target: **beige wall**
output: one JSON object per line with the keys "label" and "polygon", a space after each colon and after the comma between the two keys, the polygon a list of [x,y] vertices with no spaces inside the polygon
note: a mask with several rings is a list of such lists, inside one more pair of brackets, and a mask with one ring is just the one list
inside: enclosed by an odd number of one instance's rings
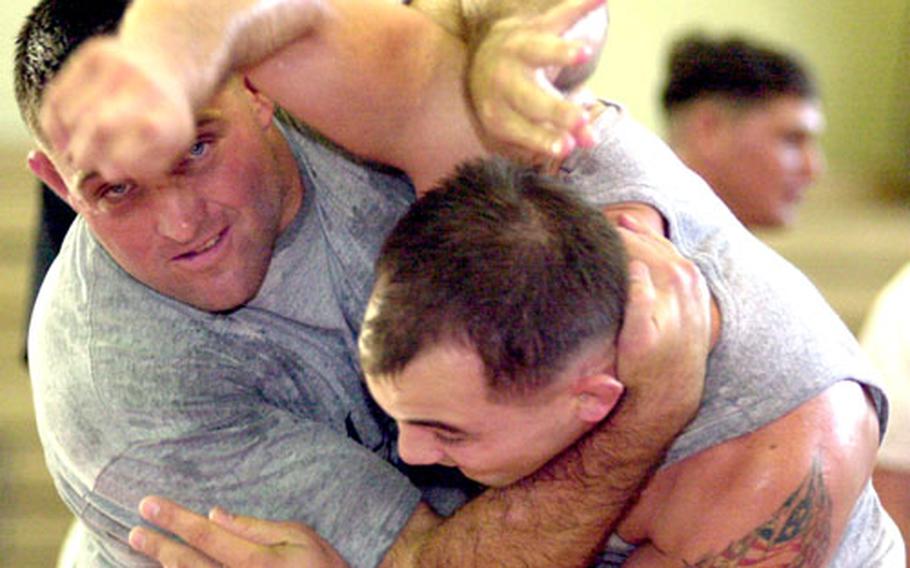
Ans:
{"label": "beige wall", "polygon": [[[711,31],[741,30],[779,44],[798,48],[815,67],[822,83],[830,126],[824,141],[833,169],[871,171],[907,171],[910,137],[910,0],[748,0],[610,0],[613,24],[607,52],[594,84],[598,93],[624,102],[642,121],[655,128],[661,127],[656,101],[668,42],[680,32],[695,26]],[[25,143],[27,136],[19,120],[12,94],[12,51],[15,32],[35,0],[7,0],[0,4],[0,33],[4,55],[0,64],[0,144]]]}
{"label": "beige wall", "polygon": [[0,145],[7,147],[18,144],[23,145],[28,144],[28,136],[19,116],[14,96],[13,83],[13,60],[15,36],[26,15],[37,0],[4,0],[0,5],[0,52],[2,56],[0,63]]}

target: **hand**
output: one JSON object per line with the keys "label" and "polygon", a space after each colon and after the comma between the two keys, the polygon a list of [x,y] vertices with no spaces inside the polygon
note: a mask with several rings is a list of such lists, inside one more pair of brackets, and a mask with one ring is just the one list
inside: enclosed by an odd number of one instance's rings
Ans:
{"label": "hand", "polygon": [[618,226],[630,257],[629,275],[630,279],[628,302],[622,329],[619,336],[617,372],[627,391],[627,395],[640,407],[648,409],[646,414],[665,425],[670,432],[683,427],[696,414],[702,393],[711,332],[710,295],[703,277],[695,265],[681,256],[672,244],[661,234],[627,214],[617,216]]}
{"label": "hand", "polygon": [[97,173],[110,182],[129,179],[143,179],[167,172],[170,166],[191,144],[195,125],[190,97],[179,85],[176,74],[153,56],[132,51],[114,37],[100,37],[88,41],[76,52],[52,82],[44,95],[39,123],[53,151],[80,171]]}
{"label": "hand", "polygon": [[485,134],[496,148],[510,157],[532,162],[565,157],[577,146],[590,147],[597,142],[588,114],[579,102],[559,91],[552,83],[559,71],[569,67],[595,63],[605,32],[606,21],[604,0],[566,0],[542,14],[504,18],[494,23],[474,52],[468,78],[469,92],[476,114]]}
{"label": "hand", "polygon": [[140,527],[133,528],[129,537],[130,546],[139,552],[159,562],[165,567],[241,567],[245,568],[320,567],[342,568],[348,566],[343,558],[312,529],[300,523],[268,521],[254,518],[231,515],[218,508],[213,509],[207,518],[160,497],[147,497],[139,504],[139,511],[144,519],[182,538],[186,544],[182,544],[159,533]]}

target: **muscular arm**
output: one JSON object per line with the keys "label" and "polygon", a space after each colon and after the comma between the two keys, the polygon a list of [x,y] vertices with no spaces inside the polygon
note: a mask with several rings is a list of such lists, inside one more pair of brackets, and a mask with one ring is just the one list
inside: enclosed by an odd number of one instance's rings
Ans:
{"label": "muscular arm", "polygon": [[[44,96],[40,125],[52,149],[71,155],[76,168],[98,172],[109,179],[156,174],[166,170],[193,140],[194,112],[207,102],[231,71],[250,72],[261,89],[295,114],[355,153],[396,166],[410,173],[422,185],[428,185],[458,162],[482,152],[464,87],[466,57],[463,43],[414,10],[383,0],[276,0],[235,0],[214,5],[170,0],[137,0],[129,9],[117,37],[91,40],[73,56]],[[567,2],[569,9],[558,12],[555,27],[567,26],[586,9]],[[509,90],[512,82],[504,82],[498,89]],[[502,52],[492,48],[490,59]]]}
{"label": "muscular arm", "polygon": [[753,433],[712,448],[676,464],[659,473],[644,494],[640,504],[620,527],[622,537],[641,546],[626,564],[630,566],[827,566],[839,544],[851,511],[868,480],[874,460],[879,430],[873,409],[859,385],[845,380],[773,423]]}
{"label": "muscular arm", "polygon": [[46,93],[40,123],[53,149],[71,154],[75,167],[98,172],[109,179],[149,176],[166,170],[194,139],[194,113],[207,103],[231,72],[248,73],[257,87],[296,116],[355,153],[399,167],[427,185],[467,157],[476,157],[482,150],[471,123],[470,111],[463,93],[464,46],[418,12],[384,0],[278,0],[238,0],[216,4],[162,0],[137,0],[129,10],[116,37],[94,38],[73,55]]}

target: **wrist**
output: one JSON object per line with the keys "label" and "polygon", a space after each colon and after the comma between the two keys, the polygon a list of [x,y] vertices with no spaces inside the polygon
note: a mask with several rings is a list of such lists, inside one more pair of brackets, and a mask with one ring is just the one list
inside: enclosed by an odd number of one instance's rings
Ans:
{"label": "wrist", "polygon": [[166,92],[175,98],[184,98],[191,109],[195,110],[205,104],[214,93],[227,71],[228,63],[228,51],[222,43],[224,32],[216,16],[206,20],[206,26],[196,26],[194,20],[199,16],[192,16],[193,3],[168,0],[136,0],[125,14],[117,35],[117,39],[128,58]]}

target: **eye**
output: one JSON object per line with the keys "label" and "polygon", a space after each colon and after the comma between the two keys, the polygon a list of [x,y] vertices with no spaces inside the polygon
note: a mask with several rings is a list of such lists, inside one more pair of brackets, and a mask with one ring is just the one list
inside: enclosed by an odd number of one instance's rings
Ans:
{"label": "eye", "polygon": [[434,436],[436,440],[443,444],[450,445],[457,445],[465,442],[467,438],[463,435],[459,435],[447,433],[439,431],[434,431]]}
{"label": "eye", "polygon": [[102,186],[98,192],[98,196],[102,199],[115,202],[123,199],[132,193],[135,187],[136,186],[132,183],[123,182],[125,183],[111,184]]}
{"label": "eye", "polygon": [[206,139],[198,139],[190,148],[186,156],[190,159],[198,159],[204,156],[208,151],[211,145],[211,141]]}

